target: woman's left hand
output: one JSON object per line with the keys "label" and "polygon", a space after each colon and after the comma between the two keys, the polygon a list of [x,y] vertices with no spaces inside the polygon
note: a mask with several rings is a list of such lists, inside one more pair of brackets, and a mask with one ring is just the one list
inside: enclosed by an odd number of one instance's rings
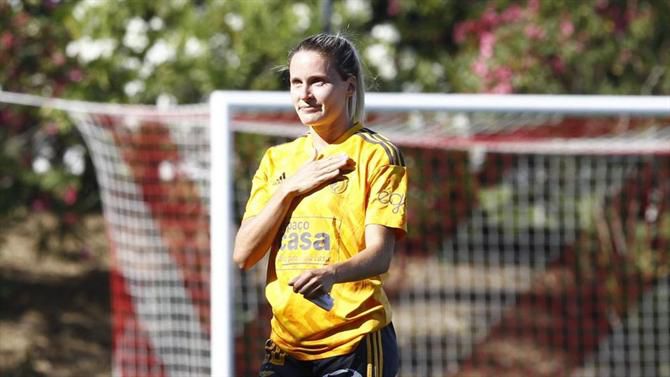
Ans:
{"label": "woman's left hand", "polygon": [[289,285],[293,287],[293,291],[301,294],[307,298],[311,298],[319,296],[325,293],[329,293],[331,290],[335,280],[334,277],[334,272],[330,267],[332,266],[326,266],[328,267],[305,271],[290,281]]}

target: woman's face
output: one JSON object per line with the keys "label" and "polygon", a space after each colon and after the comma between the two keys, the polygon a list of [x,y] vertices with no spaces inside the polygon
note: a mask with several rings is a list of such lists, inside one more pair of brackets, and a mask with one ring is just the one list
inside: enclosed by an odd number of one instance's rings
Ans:
{"label": "woman's face", "polygon": [[349,127],[349,115],[347,109],[348,98],[355,94],[355,78],[350,78],[343,80],[329,60],[318,52],[307,50],[302,50],[294,54],[289,64],[290,82],[290,92],[293,105],[302,123],[316,128],[323,127]]}

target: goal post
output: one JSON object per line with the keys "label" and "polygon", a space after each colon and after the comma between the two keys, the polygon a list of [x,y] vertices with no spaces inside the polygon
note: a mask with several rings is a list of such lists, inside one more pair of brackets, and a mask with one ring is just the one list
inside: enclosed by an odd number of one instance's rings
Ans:
{"label": "goal post", "polygon": [[235,229],[233,211],[232,172],[234,168],[234,152],[232,148],[233,131],[230,125],[234,112],[239,109],[252,108],[270,110],[287,108],[286,96],[281,96],[277,93],[229,91],[219,91],[211,94],[209,102],[210,109],[211,161],[210,183],[211,197],[210,207],[211,267],[211,326],[212,332],[211,343],[211,376],[233,376],[234,351],[233,308],[234,302],[233,277],[232,248]]}
{"label": "goal post", "polygon": [[[411,293],[393,285],[392,302],[405,300],[393,314],[401,345],[414,348],[404,360],[400,375],[467,375],[467,371],[490,373],[497,365],[492,354],[499,352],[512,327],[518,328],[519,314],[530,308],[548,309],[562,306],[540,290],[570,285],[568,281],[551,284],[547,282],[576,265],[563,263],[563,259],[579,259],[580,242],[593,242],[589,231],[579,231],[579,227],[611,228],[615,226],[592,214],[580,218],[579,211],[596,211],[594,202],[626,200],[611,191],[631,192],[636,168],[645,171],[639,176],[652,176],[634,201],[661,195],[652,209],[667,217],[668,188],[661,183],[667,173],[667,159],[670,154],[670,97],[646,96],[435,94],[369,93],[365,96],[368,125],[389,138],[404,149],[465,153],[466,162],[430,152],[415,159],[417,171],[409,174],[442,176],[443,170],[474,169],[465,185],[480,185],[477,199],[454,184],[421,183],[435,195],[451,196],[453,201],[474,200],[478,203],[456,209],[465,220],[445,212],[442,219],[425,221],[444,222],[436,230],[450,235],[425,235],[432,240],[418,246],[441,248],[439,259],[460,260],[466,263],[433,264],[397,255],[404,265],[404,283],[421,280],[416,275],[435,274],[434,284],[444,284]],[[256,134],[288,140],[305,131],[291,115],[290,96],[285,92],[216,91],[210,96],[211,168],[211,305],[212,315],[211,354],[212,376],[235,375],[236,355],[234,319],[236,290],[231,256],[235,227],[233,182],[234,134]],[[597,326],[614,327],[605,320],[614,314],[624,319],[653,282],[664,280],[664,275],[636,282],[632,290],[642,290],[623,307],[604,305],[604,311],[583,326],[595,326],[594,334],[578,335],[579,323],[573,329],[557,324],[527,330],[530,335],[550,338],[541,344],[556,350],[555,358],[566,357],[566,377],[580,368],[603,372],[616,361],[598,365],[598,347],[608,342],[606,332]],[[561,206],[559,215],[543,213],[542,205],[533,202],[536,195],[560,196],[563,188],[580,196],[548,204]],[[560,175],[560,187],[543,187],[535,193],[523,188],[527,174],[543,175],[538,179],[551,180],[550,174]],[[593,292],[581,291],[562,300],[585,305],[586,298],[604,299]],[[415,315],[424,315],[427,322],[436,321],[440,330],[433,331],[407,321]],[[438,203],[424,203],[413,210],[443,212],[449,203],[441,199]],[[516,246],[531,249],[554,241],[553,250],[532,254],[511,249]],[[568,335],[536,335],[535,331],[547,330],[558,325]],[[619,204],[604,211],[627,211],[620,220],[633,223],[631,212]],[[499,158],[500,170],[486,165],[489,154]],[[614,237],[613,231],[595,230],[595,237]],[[586,177],[565,183],[573,175],[604,175],[593,179]],[[446,322],[434,313],[446,310],[452,314]],[[654,242],[667,246],[667,231]],[[507,200],[521,200],[518,208],[509,207]],[[455,317],[473,315],[472,321],[460,321]],[[580,185],[593,185],[591,192],[581,191]],[[421,254],[405,243],[403,251]],[[645,230],[645,237],[666,225]],[[623,288],[607,298],[616,301]],[[486,251],[495,242],[501,250]],[[529,335],[511,338],[511,345]],[[613,254],[626,262],[620,249]],[[453,308],[440,302],[446,296]],[[670,312],[654,313],[666,319]],[[596,268],[588,273],[609,273]],[[655,256],[664,264],[665,254]],[[254,338],[250,341],[261,344],[264,339]],[[561,338],[581,345],[574,347]],[[621,277],[613,272],[608,279]],[[649,167],[660,167],[660,174]],[[637,241],[618,240],[624,244]],[[667,337],[656,341],[665,344]],[[557,225],[552,221],[568,221]],[[553,374],[562,366],[554,366]],[[530,181],[529,186],[541,186]]]}

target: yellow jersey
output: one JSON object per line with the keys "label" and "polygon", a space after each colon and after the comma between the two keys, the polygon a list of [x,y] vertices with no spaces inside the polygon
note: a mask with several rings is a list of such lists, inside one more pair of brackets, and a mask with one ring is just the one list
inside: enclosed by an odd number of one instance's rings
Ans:
{"label": "yellow jersey", "polygon": [[[334,142],[320,152],[317,159],[345,152],[355,163],[355,168],[343,178],[297,200],[287,217],[271,249],[267,275],[266,296],[272,308],[271,339],[284,351],[300,360],[312,360],[351,353],[364,336],[389,324],[391,320],[391,307],[382,287],[384,276],[375,276],[364,280],[333,285],[331,293],[335,306],[329,311],[325,311],[292,290],[289,281],[304,271],[347,260],[365,248],[365,225],[378,224],[394,229],[398,238],[406,233],[406,215],[407,173],[402,154],[389,140],[357,123]],[[314,156],[312,135],[308,133],[294,141],[268,148],[253,179],[251,194],[243,218],[253,217],[262,210],[282,181],[293,174]]]}

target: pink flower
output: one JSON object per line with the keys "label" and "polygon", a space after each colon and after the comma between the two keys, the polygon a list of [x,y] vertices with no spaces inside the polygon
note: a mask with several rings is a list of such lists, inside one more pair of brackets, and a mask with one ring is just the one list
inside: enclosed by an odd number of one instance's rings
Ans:
{"label": "pink flower", "polygon": [[72,205],[77,201],[78,193],[76,189],[74,187],[70,186],[71,187],[68,187],[63,195],[63,201],[68,205]]}
{"label": "pink flower", "polygon": [[499,82],[508,81],[512,78],[513,74],[512,70],[510,68],[506,67],[502,66],[504,67],[497,67],[493,73],[493,77]]}
{"label": "pink flower", "polygon": [[34,212],[41,212],[45,211],[48,207],[48,205],[45,200],[41,198],[36,198],[38,199],[33,200],[31,204],[31,206]]}
{"label": "pink flower", "polygon": [[561,74],[565,72],[565,65],[563,61],[560,57],[553,57],[550,62],[550,64],[555,73]]}
{"label": "pink flower", "polygon": [[400,11],[401,10],[400,5],[398,0],[391,0],[388,2],[387,11],[387,15],[392,16],[393,16],[397,15]]}
{"label": "pink flower", "polygon": [[51,56],[51,59],[53,63],[57,66],[60,66],[64,64],[66,60],[64,55],[59,51],[55,51]]}
{"label": "pink flower", "polygon": [[473,21],[468,20],[463,22],[457,23],[454,28],[453,38],[456,43],[462,43],[466,38],[468,33],[472,32],[474,26]]}
{"label": "pink flower", "polygon": [[3,48],[8,50],[11,49],[14,43],[14,37],[10,32],[6,31],[0,36],[0,44]]}
{"label": "pink flower", "polygon": [[516,22],[522,19],[523,15],[522,9],[517,5],[516,4],[512,5],[503,11],[501,15],[501,19],[503,22],[510,23]]}
{"label": "pink flower", "polygon": [[566,19],[566,20],[561,21],[560,26],[560,31],[562,36],[567,37],[571,36],[573,34],[574,30],[574,25],[571,21]]}
{"label": "pink flower", "polygon": [[484,58],[489,58],[493,56],[493,47],[496,40],[495,35],[489,32],[483,32],[480,38],[480,56]]}
{"label": "pink flower", "polygon": [[597,0],[595,5],[597,10],[601,10],[600,11],[604,10],[609,7],[609,0]]}
{"label": "pink flower", "polygon": [[544,38],[545,36],[545,31],[540,27],[536,25],[530,24],[525,27],[524,32],[527,37],[531,39],[535,39],[540,40]]}
{"label": "pink flower", "polygon": [[78,82],[82,80],[83,78],[83,74],[81,70],[77,69],[73,69],[69,71],[68,76],[69,79],[74,82]]}
{"label": "pink flower", "polygon": [[496,11],[492,8],[488,8],[484,13],[481,18],[481,22],[482,22],[485,28],[490,29],[496,26],[499,22],[499,17]]}
{"label": "pink flower", "polygon": [[512,86],[510,82],[501,82],[497,84],[494,87],[489,90],[490,93],[501,94],[507,94],[512,93]]}
{"label": "pink flower", "polygon": [[473,70],[476,75],[485,80],[488,74],[488,68],[485,59],[478,58],[472,65]]}

